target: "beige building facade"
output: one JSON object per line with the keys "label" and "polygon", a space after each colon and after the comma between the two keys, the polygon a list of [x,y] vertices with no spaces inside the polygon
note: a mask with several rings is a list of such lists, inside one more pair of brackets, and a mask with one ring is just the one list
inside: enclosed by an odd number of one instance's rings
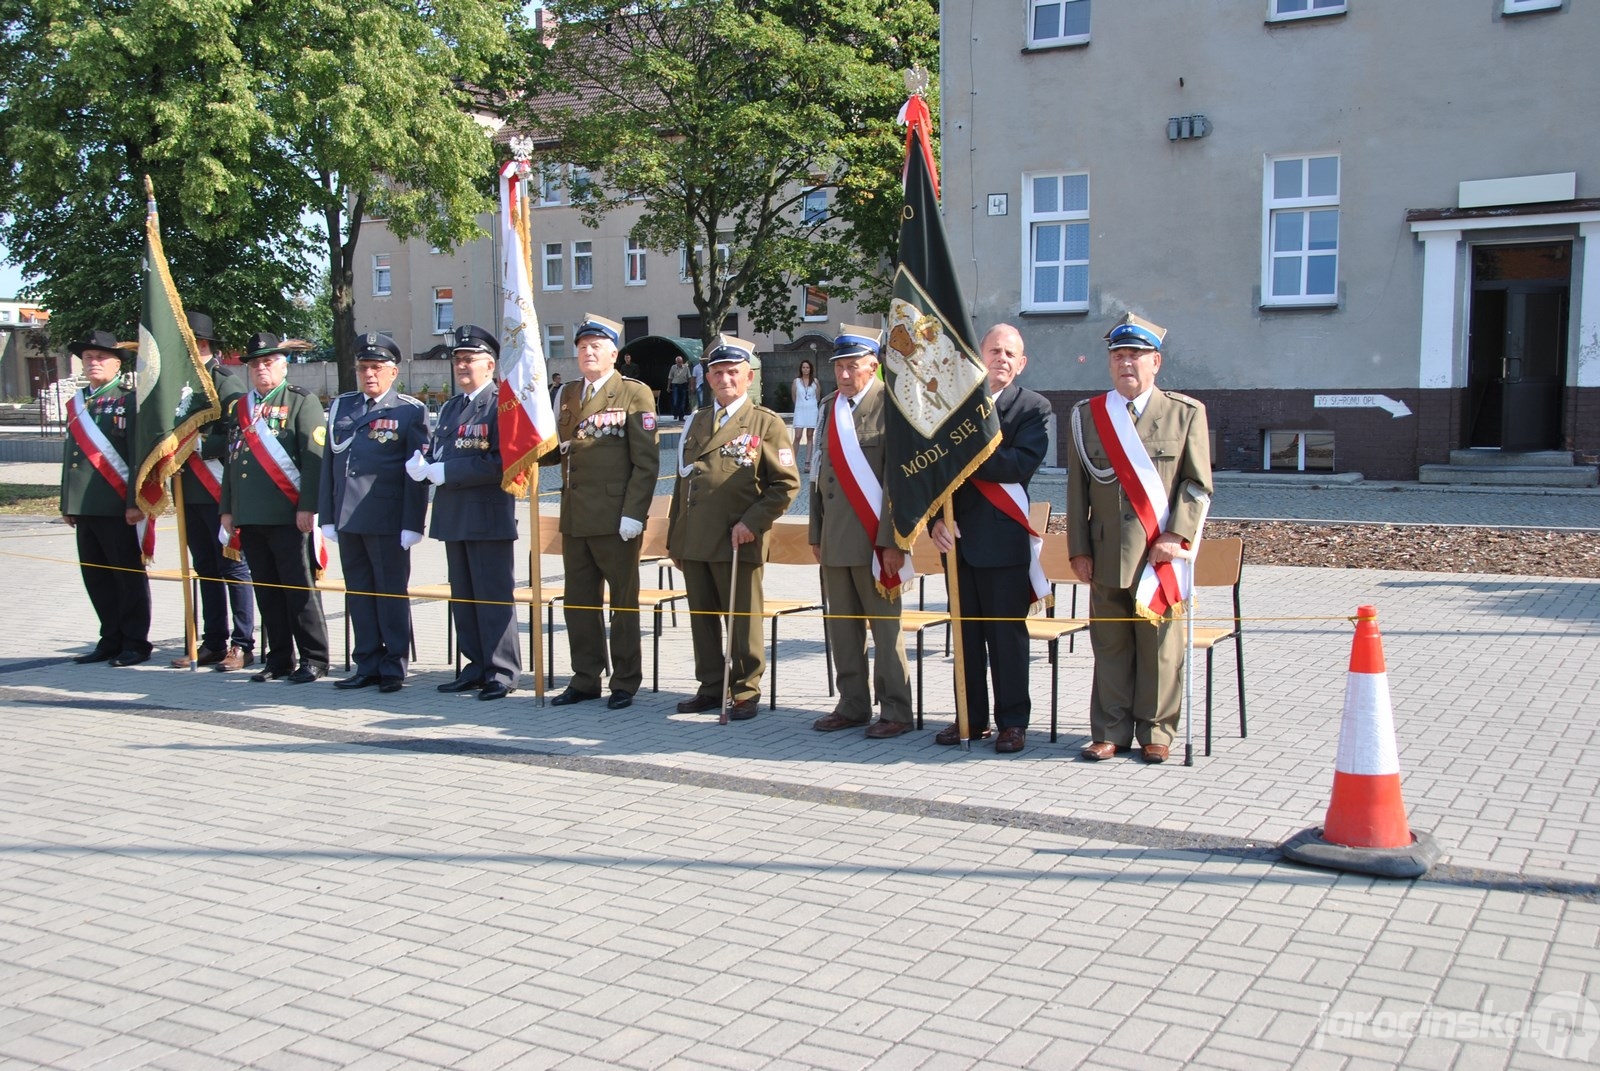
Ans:
{"label": "beige building facade", "polygon": [[[665,390],[667,371],[678,351],[666,338],[700,339],[701,330],[681,252],[644,249],[629,234],[643,207],[625,207],[607,215],[596,229],[585,225],[567,192],[568,169],[548,168],[531,204],[534,294],[549,370],[569,381],[576,373],[572,342],[575,327],[590,311],[621,322],[639,367],[635,374],[657,391]],[[425,361],[429,356],[448,357],[441,348],[454,324],[473,323],[499,332],[501,250],[495,217],[480,219],[487,236],[448,253],[432,249],[424,238],[400,241],[378,219],[364,222],[355,285],[356,330],[390,333],[403,352]],[[803,358],[813,359],[827,387],[832,381],[825,368],[838,322],[862,322],[857,305],[830,299],[824,286],[796,286],[793,329],[779,333],[754,332],[743,309],[735,308],[723,329],[754,342],[763,361],[764,402],[774,406]],[[800,211],[826,211],[826,199],[813,199]]]}

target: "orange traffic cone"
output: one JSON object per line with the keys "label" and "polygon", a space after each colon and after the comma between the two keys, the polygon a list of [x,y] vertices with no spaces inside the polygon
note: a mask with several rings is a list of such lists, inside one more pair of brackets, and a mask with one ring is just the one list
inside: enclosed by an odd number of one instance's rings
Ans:
{"label": "orange traffic cone", "polygon": [[1359,607],[1351,654],[1331,800],[1322,829],[1306,829],[1280,847],[1284,857],[1307,864],[1386,877],[1419,877],[1439,859],[1439,848],[1428,834],[1414,835],[1408,824],[1401,792],[1399,765],[1384,655],[1374,606]]}

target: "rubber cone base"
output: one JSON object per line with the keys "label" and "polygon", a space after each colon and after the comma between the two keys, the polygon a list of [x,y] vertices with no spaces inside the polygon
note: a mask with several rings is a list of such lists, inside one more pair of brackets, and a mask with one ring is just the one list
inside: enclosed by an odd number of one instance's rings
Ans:
{"label": "rubber cone base", "polygon": [[1409,847],[1393,848],[1358,848],[1330,843],[1322,838],[1323,828],[1313,827],[1302,831],[1280,845],[1279,852],[1285,859],[1304,865],[1393,879],[1413,879],[1423,876],[1440,859],[1441,851],[1430,834],[1413,831],[1413,842]]}

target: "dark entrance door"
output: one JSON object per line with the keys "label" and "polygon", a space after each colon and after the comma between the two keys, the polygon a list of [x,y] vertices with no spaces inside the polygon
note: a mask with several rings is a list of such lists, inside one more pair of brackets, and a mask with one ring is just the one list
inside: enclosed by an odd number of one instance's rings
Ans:
{"label": "dark entrance door", "polygon": [[1560,442],[1562,391],[1566,378],[1571,245],[1561,242],[1523,245],[1488,245],[1472,247],[1472,298],[1468,345],[1468,445],[1522,451],[1555,448]]}

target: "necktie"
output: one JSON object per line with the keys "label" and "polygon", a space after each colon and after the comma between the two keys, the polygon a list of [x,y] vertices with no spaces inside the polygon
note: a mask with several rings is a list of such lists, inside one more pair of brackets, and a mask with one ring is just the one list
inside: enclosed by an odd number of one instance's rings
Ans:
{"label": "necktie", "polygon": [[725,425],[729,418],[730,414],[729,409],[723,408],[718,411],[716,423],[716,427],[719,431]]}
{"label": "necktie", "polygon": [[586,406],[595,394],[595,384],[586,381],[582,395],[581,404]]}
{"label": "necktie", "polygon": [[1130,417],[1136,421],[1138,418],[1139,414],[1134,401],[1131,400],[1127,402],[1127,409]]}

